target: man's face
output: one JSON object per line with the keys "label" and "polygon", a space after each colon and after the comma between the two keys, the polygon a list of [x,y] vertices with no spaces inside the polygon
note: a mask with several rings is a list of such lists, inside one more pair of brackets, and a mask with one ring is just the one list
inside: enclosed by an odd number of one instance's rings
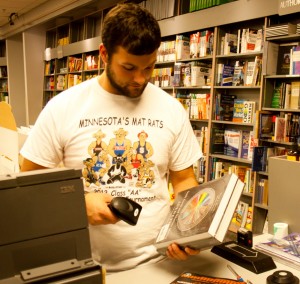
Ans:
{"label": "man's face", "polygon": [[141,96],[145,88],[151,77],[154,67],[156,61],[157,51],[153,52],[152,54],[139,56],[130,54],[122,47],[118,47],[116,52],[108,59],[106,67],[106,73],[110,86],[112,92],[116,94],[134,98]]}

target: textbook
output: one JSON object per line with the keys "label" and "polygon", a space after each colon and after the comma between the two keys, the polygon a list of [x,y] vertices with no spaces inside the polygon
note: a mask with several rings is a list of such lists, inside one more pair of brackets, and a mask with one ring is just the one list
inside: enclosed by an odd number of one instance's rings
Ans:
{"label": "textbook", "polygon": [[222,243],[224,239],[243,190],[244,184],[234,173],[232,173],[181,192],[177,196],[172,206],[172,210],[167,217],[156,239],[155,246],[158,252],[165,254],[166,248],[172,243],[176,243],[181,246],[188,246],[192,248],[199,249],[209,248],[217,244]]}
{"label": "textbook", "polygon": [[169,284],[186,284],[190,283],[197,284],[197,283],[202,284],[206,283],[209,284],[209,283],[214,284],[232,284],[241,283],[239,284],[247,283],[242,281],[225,278],[215,277],[204,275],[193,272],[185,272],[181,273],[179,277],[178,277]]}

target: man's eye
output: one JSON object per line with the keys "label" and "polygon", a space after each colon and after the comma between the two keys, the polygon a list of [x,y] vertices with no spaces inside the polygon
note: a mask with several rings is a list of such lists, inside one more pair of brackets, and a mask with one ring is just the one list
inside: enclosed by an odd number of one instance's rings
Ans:
{"label": "man's eye", "polygon": [[134,69],[132,66],[123,66],[124,69],[128,71],[130,71]]}

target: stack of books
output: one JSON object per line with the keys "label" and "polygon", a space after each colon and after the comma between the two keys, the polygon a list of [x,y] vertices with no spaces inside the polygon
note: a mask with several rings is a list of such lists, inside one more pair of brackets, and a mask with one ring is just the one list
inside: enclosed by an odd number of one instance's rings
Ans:
{"label": "stack of books", "polygon": [[296,34],[297,28],[297,24],[287,23],[286,24],[282,24],[274,25],[271,26],[266,28],[266,35],[267,39],[269,37],[282,36],[292,34]]}
{"label": "stack of books", "polygon": [[262,242],[255,245],[255,249],[271,256],[279,262],[283,263],[288,266],[292,267],[299,270],[300,268],[300,233],[292,233],[282,239],[273,239],[267,242]]}

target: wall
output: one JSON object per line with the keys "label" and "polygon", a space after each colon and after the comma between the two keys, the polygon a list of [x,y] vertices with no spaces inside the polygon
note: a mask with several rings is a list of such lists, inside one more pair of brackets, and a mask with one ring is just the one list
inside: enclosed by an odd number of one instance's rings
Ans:
{"label": "wall", "polygon": [[44,69],[44,55],[46,36],[46,30],[42,27],[35,27],[23,33],[24,59],[24,65],[25,71],[24,75],[25,83],[26,116],[26,125],[34,124],[42,108],[43,102],[43,91]]}
{"label": "wall", "polygon": [[16,122],[18,126],[22,125],[26,125],[27,120],[26,117],[26,110],[25,87],[24,67],[23,44],[23,39],[22,34],[18,34],[11,37],[7,39],[6,44],[7,51],[6,49],[8,72],[8,79],[9,97],[10,103],[12,107],[12,111],[15,117]]}

